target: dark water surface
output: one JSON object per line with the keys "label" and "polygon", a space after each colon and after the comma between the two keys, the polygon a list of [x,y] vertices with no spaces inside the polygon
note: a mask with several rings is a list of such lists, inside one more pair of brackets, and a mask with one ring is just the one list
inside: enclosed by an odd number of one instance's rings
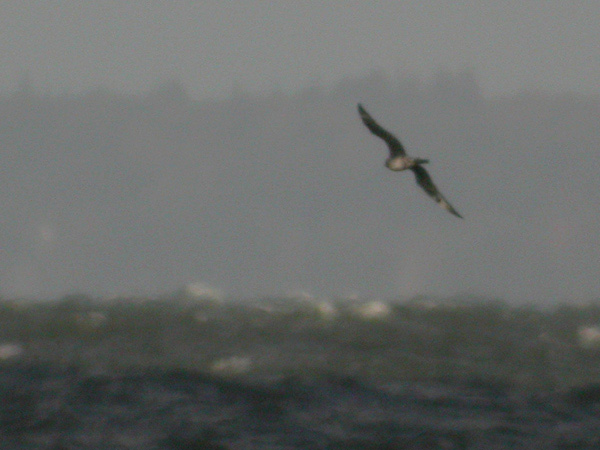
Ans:
{"label": "dark water surface", "polygon": [[590,386],[552,394],[531,393],[505,385],[475,381],[460,383],[395,383],[373,386],[348,378],[295,379],[291,378],[269,382],[234,381],[188,371],[138,371],[120,375],[86,374],[77,370],[40,365],[10,364],[0,368],[0,446],[3,450],[46,449],[311,449],[600,449],[600,387]]}
{"label": "dark water surface", "polygon": [[225,449],[545,449],[600,449],[600,304],[594,303],[541,310],[495,303],[441,302],[332,302],[284,299],[237,302],[189,301],[185,299],[93,301],[82,297],[49,303],[0,302],[0,450]]}

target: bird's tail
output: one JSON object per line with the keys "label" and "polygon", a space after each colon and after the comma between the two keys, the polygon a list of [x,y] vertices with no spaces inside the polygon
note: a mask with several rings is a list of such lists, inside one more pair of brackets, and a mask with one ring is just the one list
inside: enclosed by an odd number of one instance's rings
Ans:
{"label": "bird's tail", "polygon": [[416,164],[425,164],[429,163],[429,159],[415,158],[414,160]]}

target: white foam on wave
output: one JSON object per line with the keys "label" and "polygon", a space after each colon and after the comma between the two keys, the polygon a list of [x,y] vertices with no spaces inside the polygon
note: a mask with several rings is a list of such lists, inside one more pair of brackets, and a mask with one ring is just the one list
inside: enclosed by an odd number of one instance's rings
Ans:
{"label": "white foam on wave", "polygon": [[580,326],[577,331],[577,336],[580,347],[587,349],[600,349],[600,326]]}
{"label": "white foam on wave", "polygon": [[323,301],[318,301],[314,303],[314,307],[319,317],[323,319],[330,320],[334,319],[338,314],[338,310],[334,304],[330,301],[322,300]]}
{"label": "white foam on wave", "polygon": [[373,300],[355,306],[353,309],[354,314],[366,320],[379,320],[384,319],[390,316],[392,312],[392,308],[387,303],[380,300]]}
{"label": "white foam on wave", "polygon": [[225,296],[223,291],[208,284],[204,282],[193,282],[186,285],[184,289],[184,292],[186,296],[191,298],[198,299],[216,300],[217,301],[223,300]]}
{"label": "white foam on wave", "polygon": [[20,356],[24,353],[24,349],[22,345],[18,343],[0,343],[0,360],[4,361],[16,358],[16,357]]}
{"label": "white foam on wave", "polygon": [[209,367],[211,372],[218,375],[227,375],[231,376],[244,374],[250,371],[252,366],[252,359],[248,356],[232,356],[230,357],[220,358],[213,361]]}

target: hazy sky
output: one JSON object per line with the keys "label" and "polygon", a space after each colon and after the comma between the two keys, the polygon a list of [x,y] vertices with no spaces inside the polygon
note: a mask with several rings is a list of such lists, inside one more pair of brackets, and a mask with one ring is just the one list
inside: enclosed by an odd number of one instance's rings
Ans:
{"label": "hazy sky", "polygon": [[[236,97],[220,103],[182,101],[175,90],[156,89],[145,103],[99,95],[72,102],[53,102],[53,96],[0,96],[0,197],[5,221],[0,223],[0,240],[5,246],[0,273],[0,295],[43,295],[47,292],[129,292],[146,285],[164,290],[193,281],[205,281],[235,293],[275,293],[298,288],[334,295],[352,292],[378,296],[473,292],[520,300],[579,299],[597,296],[600,280],[597,275],[600,235],[598,174],[599,160],[600,8],[598,1],[428,1],[424,0],[364,1],[186,1],[57,0],[0,2],[0,94],[14,92],[25,78],[47,94],[76,93],[101,86],[126,91],[146,91],[167,80],[181,81],[195,99],[224,97],[238,91],[295,91],[315,84],[338,87],[270,97]],[[363,127],[356,112],[356,102],[361,100],[378,119],[400,135],[412,155],[432,159],[432,176],[465,218],[463,222],[441,210],[415,187],[410,175],[391,174],[382,167],[386,147]],[[532,90],[577,92],[587,96],[523,95],[506,100],[490,96]],[[433,83],[382,83],[378,72],[395,79],[427,80],[443,72]]]}
{"label": "hazy sky", "polygon": [[39,1],[22,0],[18,2],[2,2],[0,8],[0,91],[11,91],[26,72],[36,87],[52,92],[78,91],[100,85],[127,90],[142,90],[168,79],[180,79],[196,98],[227,95],[233,89],[297,89],[316,82],[326,85],[339,79],[381,71],[391,76],[427,77],[439,70],[474,71],[485,93],[508,93],[524,89],[565,90],[594,94],[600,84],[600,8],[598,1],[526,0],[437,0],[370,1],[356,0],[301,1],[218,0],[186,1],[57,0]]}

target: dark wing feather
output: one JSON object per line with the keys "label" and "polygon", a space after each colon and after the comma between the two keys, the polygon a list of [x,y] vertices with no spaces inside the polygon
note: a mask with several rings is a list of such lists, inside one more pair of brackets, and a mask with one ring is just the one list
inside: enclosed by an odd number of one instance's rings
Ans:
{"label": "dark wing feather", "polygon": [[447,201],[441,194],[437,188],[434,184],[430,176],[426,170],[420,165],[416,165],[411,169],[415,173],[417,184],[423,188],[427,194],[433,198],[438,204],[447,210],[451,213],[460,218],[462,217]]}
{"label": "dark wing feather", "polygon": [[390,154],[392,157],[405,155],[406,153],[400,141],[392,134],[379,125],[362,106],[361,104],[358,104],[358,111],[363,122],[372,133],[385,141],[389,148]]}

